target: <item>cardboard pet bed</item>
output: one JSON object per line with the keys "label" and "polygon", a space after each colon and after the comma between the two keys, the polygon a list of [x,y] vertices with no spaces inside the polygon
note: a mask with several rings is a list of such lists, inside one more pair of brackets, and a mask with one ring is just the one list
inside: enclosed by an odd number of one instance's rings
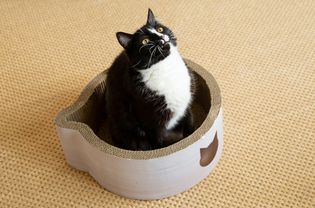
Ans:
{"label": "cardboard pet bed", "polygon": [[55,122],[66,160],[70,166],[89,173],[101,186],[112,192],[129,198],[146,200],[153,199],[159,199],[177,194],[190,188],[209,175],[219,161],[223,148],[223,134],[222,130],[223,120],[220,91],[216,81],[211,74],[197,64],[185,59],[186,64],[193,70],[197,83],[197,91],[194,96],[193,109],[196,130],[193,134],[172,145],[159,149],[147,151],[131,151],[118,148],[112,145],[107,131],[105,105],[106,71],[102,72],[88,84],[74,104],[60,112],[57,116]]}

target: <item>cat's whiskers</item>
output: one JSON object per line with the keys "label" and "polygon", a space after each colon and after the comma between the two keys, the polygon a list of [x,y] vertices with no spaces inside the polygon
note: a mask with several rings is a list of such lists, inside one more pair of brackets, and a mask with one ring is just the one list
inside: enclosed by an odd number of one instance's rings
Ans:
{"label": "cat's whiskers", "polygon": [[131,68],[133,68],[138,65],[141,61],[140,59],[136,64],[132,65]]}
{"label": "cat's whiskers", "polygon": [[156,46],[154,45],[149,48],[150,57],[152,54],[151,49]]}
{"label": "cat's whiskers", "polygon": [[161,46],[157,46],[158,49],[161,55],[165,58],[165,57],[161,50],[163,50],[159,47]]}
{"label": "cat's whiskers", "polygon": [[154,44],[153,46],[149,48],[149,51],[151,55],[151,49],[156,46]]}
{"label": "cat's whiskers", "polygon": [[153,45],[154,47],[154,44],[152,44],[148,43],[148,44],[141,46],[138,51],[140,53],[142,48],[146,47],[147,46]]}
{"label": "cat's whiskers", "polygon": [[152,56],[155,54],[157,47],[156,47],[151,54],[147,67],[149,67],[151,62]]}

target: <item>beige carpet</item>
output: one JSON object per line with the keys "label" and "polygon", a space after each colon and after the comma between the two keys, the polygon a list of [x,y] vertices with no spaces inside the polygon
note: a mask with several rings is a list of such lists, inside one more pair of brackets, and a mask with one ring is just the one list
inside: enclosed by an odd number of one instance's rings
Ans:
{"label": "beige carpet", "polygon": [[[179,207],[267,207],[301,207],[315,208],[315,203],[315,0],[241,0],[179,1],[124,1],[82,0],[70,1],[0,0],[0,207]],[[117,196],[104,190],[87,174],[70,168],[66,163],[55,130],[53,120],[58,111],[72,103],[86,84],[97,74],[108,67],[121,49],[115,38],[115,32],[122,30],[132,32],[145,21],[148,7],[152,8],[156,15],[177,34],[181,54],[207,68],[216,78],[222,90],[225,113],[225,147],[222,159],[213,173],[206,179],[185,193],[160,201],[134,201]]]}

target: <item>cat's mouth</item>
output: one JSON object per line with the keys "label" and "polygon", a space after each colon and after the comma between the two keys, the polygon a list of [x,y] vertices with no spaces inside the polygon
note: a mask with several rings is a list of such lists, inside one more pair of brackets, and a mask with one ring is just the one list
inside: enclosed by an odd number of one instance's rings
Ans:
{"label": "cat's mouth", "polygon": [[170,54],[170,43],[168,42],[164,43],[166,44],[160,45],[157,46],[158,50],[158,57],[164,57],[164,58]]}

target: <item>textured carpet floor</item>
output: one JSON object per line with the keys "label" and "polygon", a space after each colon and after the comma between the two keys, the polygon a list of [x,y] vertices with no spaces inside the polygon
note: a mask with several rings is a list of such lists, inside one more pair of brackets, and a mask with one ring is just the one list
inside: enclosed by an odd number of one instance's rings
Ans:
{"label": "textured carpet floor", "polygon": [[[0,0],[0,207],[184,207],[315,207],[315,11],[315,0],[297,0],[261,0],[159,1],[123,1],[84,0],[70,1]],[[152,8],[156,15],[177,34],[181,54],[205,67],[214,75],[221,87],[225,112],[225,147],[222,159],[213,173],[206,179],[185,193],[160,201],[134,201],[117,196],[104,190],[87,174],[70,168],[66,163],[53,124],[54,118],[58,111],[72,103],[86,84],[97,74],[108,67],[121,49],[115,38],[115,32],[120,31],[132,32],[145,21],[148,7]]]}

